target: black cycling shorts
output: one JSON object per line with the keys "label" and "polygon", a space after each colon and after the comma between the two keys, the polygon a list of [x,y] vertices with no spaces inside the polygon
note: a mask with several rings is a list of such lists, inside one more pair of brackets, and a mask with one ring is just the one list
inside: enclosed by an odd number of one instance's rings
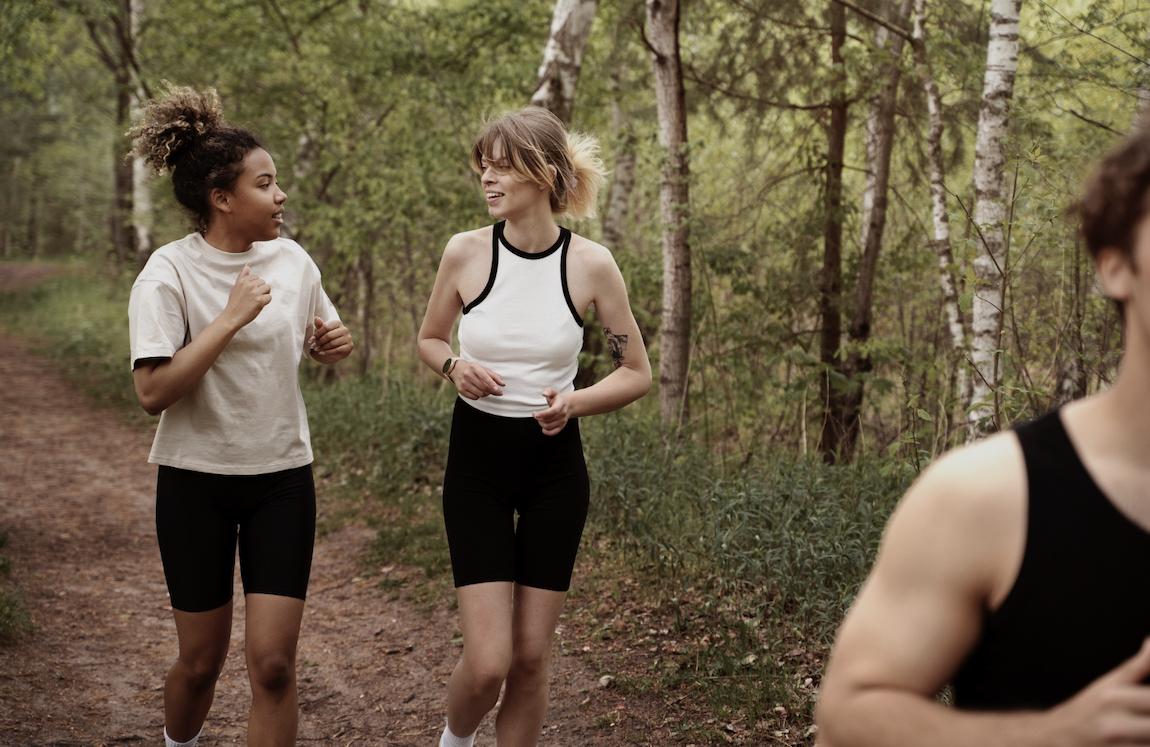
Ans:
{"label": "black cycling shorts", "polygon": [[547,437],[533,417],[513,418],[484,413],[458,398],[454,409],[448,460],[443,489],[444,516],[456,587],[489,581],[512,581],[524,586],[567,592],[589,506],[589,483],[577,421],[571,420],[559,434]]}
{"label": "black cycling shorts", "polygon": [[260,593],[305,599],[309,579],[315,534],[316,502],[311,465],[260,475],[224,475],[199,472],[161,465],[158,472],[156,510],[157,536],[172,607],[181,611],[198,612],[216,609],[231,600],[237,540],[244,593]]}

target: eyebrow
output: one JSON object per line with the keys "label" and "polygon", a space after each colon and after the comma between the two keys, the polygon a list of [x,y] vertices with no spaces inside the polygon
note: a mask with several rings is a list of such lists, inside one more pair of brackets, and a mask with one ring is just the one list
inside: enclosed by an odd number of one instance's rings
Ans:
{"label": "eyebrow", "polygon": [[264,177],[273,178],[275,178],[276,175],[272,173],[264,172],[266,173],[261,173],[259,174],[255,177],[257,180]]}

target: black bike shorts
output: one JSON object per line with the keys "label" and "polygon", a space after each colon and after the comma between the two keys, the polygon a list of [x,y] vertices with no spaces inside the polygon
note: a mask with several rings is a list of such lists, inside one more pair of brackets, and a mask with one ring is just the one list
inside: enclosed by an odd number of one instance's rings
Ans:
{"label": "black bike shorts", "polygon": [[555,436],[546,436],[534,418],[511,418],[484,413],[458,398],[454,409],[448,460],[443,489],[444,516],[456,587],[490,581],[512,581],[524,586],[559,591],[568,591],[589,504],[589,483],[577,420],[572,420]]}
{"label": "black bike shorts", "polygon": [[235,555],[238,542],[242,582],[245,594],[256,593],[305,598],[309,579],[315,534],[316,500],[311,465],[260,475],[225,475],[204,473],[160,465],[158,473],[156,508],[157,537],[172,606],[179,611],[194,612],[214,610],[232,598]]}

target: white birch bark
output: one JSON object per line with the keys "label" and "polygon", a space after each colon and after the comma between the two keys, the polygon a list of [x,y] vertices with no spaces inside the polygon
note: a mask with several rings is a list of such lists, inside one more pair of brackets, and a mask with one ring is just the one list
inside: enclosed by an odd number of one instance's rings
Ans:
{"label": "white birch bark", "polygon": [[544,49],[543,60],[539,68],[537,88],[531,98],[531,103],[549,109],[566,124],[570,124],[573,109],[575,93],[584,50],[597,7],[597,0],[556,0],[548,41]]}
{"label": "white birch bark", "polygon": [[[136,263],[141,267],[145,264],[153,249],[152,227],[153,223],[153,203],[150,187],[150,171],[142,156],[132,156],[132,215],[131,220],[134,231]],[[145,10],[145,0],[130,0],[128,7],[129,14],[128,23],[130,43],[133,47],[132,54],[138,59],[138,42],[142,20]],[[129,106],[132,122],[138,121],[146,95],[138,74],[134,74]]]}
{"label": "white birch bark", "polygon": [[979,249],[974,261],[975,289],[972,312],[971,362],[973,366],[972,401],[968,414],[968,422],[975,433],[986,433],[998,428],[996,397],[1001,378],[999,347],[1004,295],[1005,225],[1007,210],[1005,191],[1005,144],[1008,132],[1010,106],[1018,64],[1020,0],[992,0],[986,71],[977,131],[974,173],[975,197],[973,216]]}
{"label": "white birch bark", "polygon": [[937,257],[939,279],[955,363],[951,369],[963,421],[970,405],[970,378],[966,363],[968,352],[966,324],[959,300],[958,278],[961,274],[956,268],[951,244],[945,180],[945,166],[942,144],[944,126],[940,93],[931,69],[927,53],[925,27],[925,0],[915,0],[912,38],[917,71],[927,99],[929,124],[928,139],[928,150],[931,191],[933,236],[931,246]]}
{"label": "white birch bark", "polygon": [[687,386],[691,321],[691,259],[688,241],[689,195],[689,173],[687,143],[687,123],[679,41],[679,0],[646,0],[647,37],[654,65],[659,141],[664,153],[660,194],[662,226],[663,274],[662,314],[660,332],[660,409],[663,422],[674,426],[683,423],[688,417]]}

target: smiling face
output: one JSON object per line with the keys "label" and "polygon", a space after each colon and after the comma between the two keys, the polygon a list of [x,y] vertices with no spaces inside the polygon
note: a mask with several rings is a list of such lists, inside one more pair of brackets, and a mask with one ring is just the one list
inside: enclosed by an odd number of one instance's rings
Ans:
{"label": "smiling face", "polygon": [[549,190],[536,184],[517,172],[507,157],[501,140],[495,140],[491,145],[490,151],[479,158],[480,179],[489,213],[494,218],[501,220],[515,217],[537,209],[542,201],[549,203]]}
{"label": "smiling face", "polygon": [[254,148],[245,156],[242,171],[229,190],[216,190],[213,195],[213,202],[232,231],[250,241],[268,241],[279,237],[279,229],[283,222],[283,205],[288,196],[278,186],[275,164],[269,153],[262,148]]}

